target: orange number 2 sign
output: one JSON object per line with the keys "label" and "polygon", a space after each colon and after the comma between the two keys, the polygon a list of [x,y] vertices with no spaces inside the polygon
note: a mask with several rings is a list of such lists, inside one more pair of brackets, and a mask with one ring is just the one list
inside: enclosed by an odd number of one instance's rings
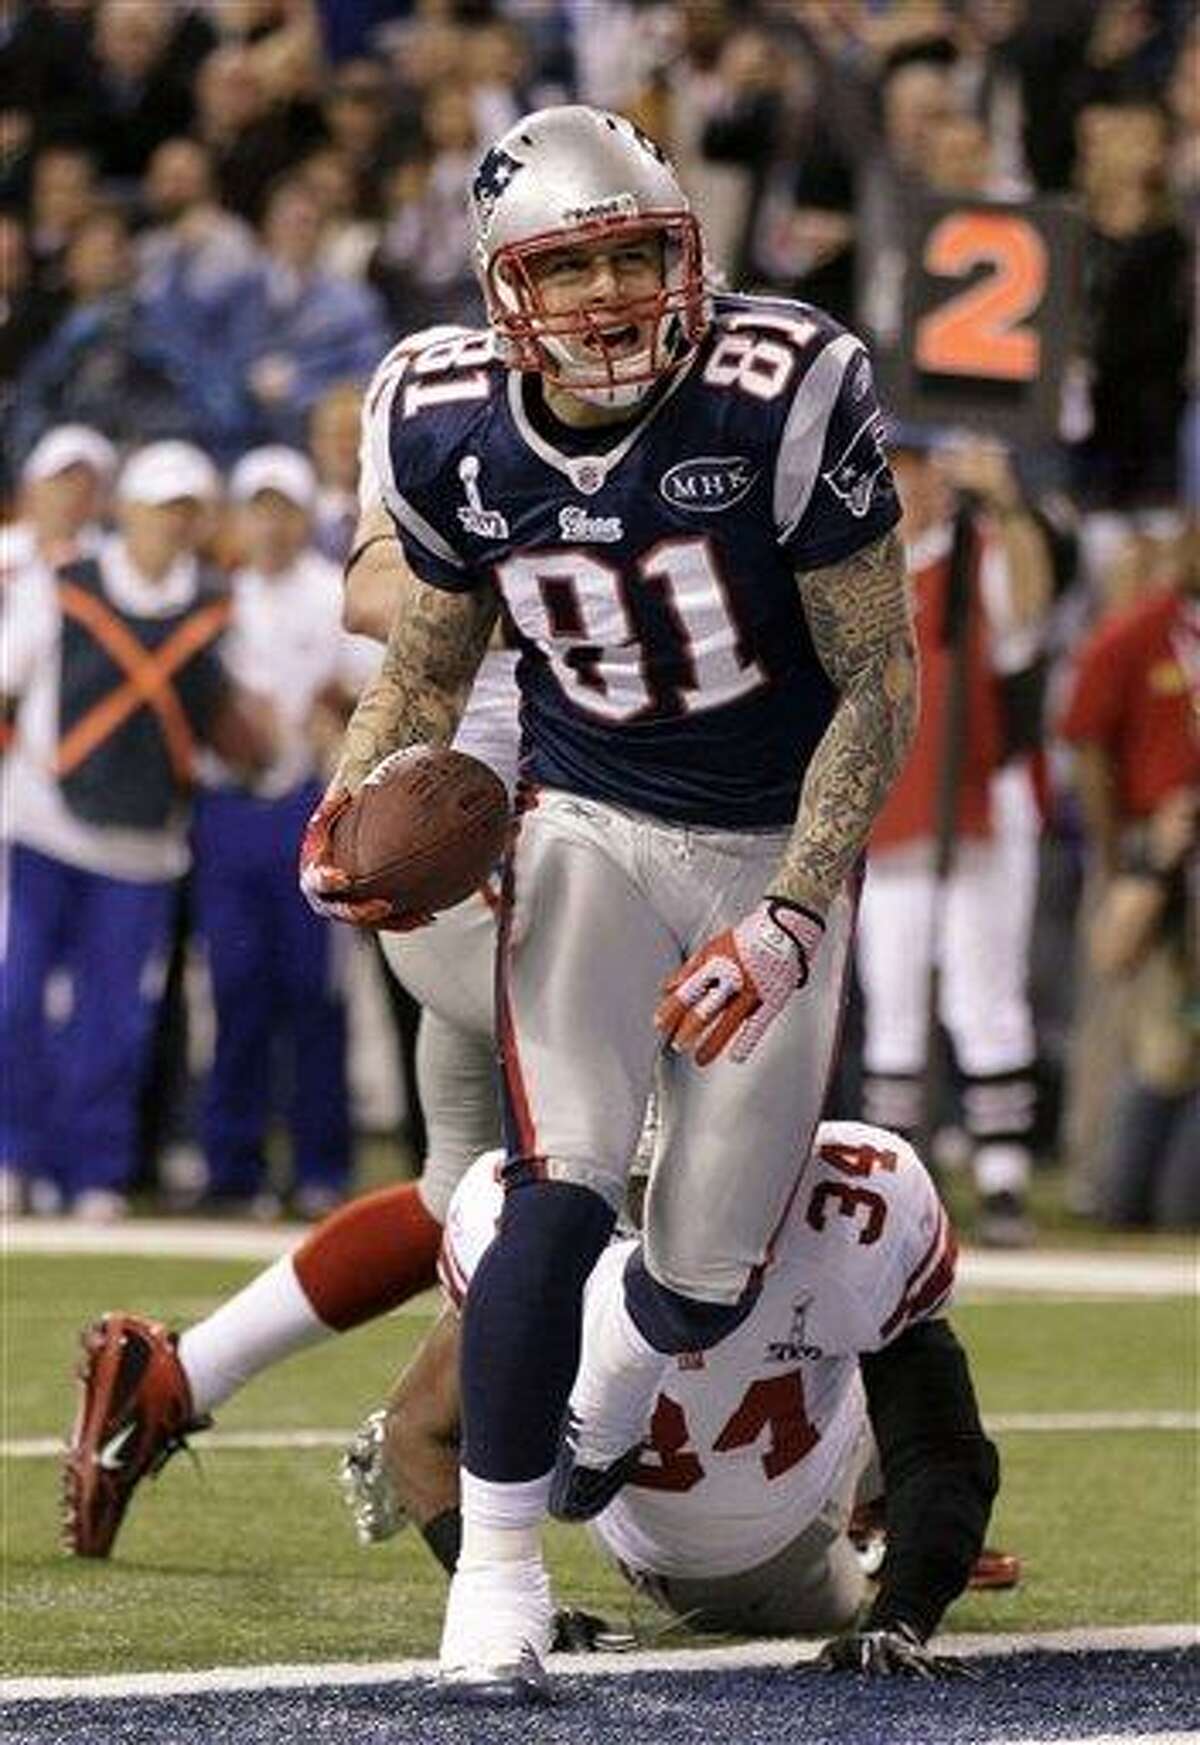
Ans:
{"label": "orange number 2 sign", "polygon": [[1041,363],[1041,338],[1033,328],[1021,325],[1039,306],[1048,284],[1048,251],[1032,221],[1012,212],[986,212],[978,209],[953,213],[942,219],[929,233],[922,265],[934,276],[960,278],[980,265],[989,265],[990,273],[924,316],[916,326],[915,354],[918,368],[930,373],[1022,383],[1037,379]]}

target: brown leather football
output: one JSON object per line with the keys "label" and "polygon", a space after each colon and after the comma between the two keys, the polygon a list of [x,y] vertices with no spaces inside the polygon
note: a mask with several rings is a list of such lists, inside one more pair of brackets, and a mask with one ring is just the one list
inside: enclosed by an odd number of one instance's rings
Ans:
{"label": "brown leather football", "polygon": [[450,748],[414,746],[390,755],[376,766],[344,812],[335,821],[331,837],[331,861],[350,874],[352,885],[346,896],[355,901],[384,897],[403,909],[439,912],[459,903],[488,878],[502,852],[509,818],[505,786],[487,764]]}

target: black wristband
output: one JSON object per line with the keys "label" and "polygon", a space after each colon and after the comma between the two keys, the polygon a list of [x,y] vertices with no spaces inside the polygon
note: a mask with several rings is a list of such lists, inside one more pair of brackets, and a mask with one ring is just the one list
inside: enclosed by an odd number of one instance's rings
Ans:
{"label": "black wristband", "polygon": [[827,924],[825,918],[815,910],[793,899],[768,892],[764,896],[763,900],[774,921],[775,917],[774,911],[781,908],[795,911],[818,925],[824,934]]}
{"label": "black wristband", "polygon": [[454,1507],[445,1510],[422,1525],[420,1531],[427,1545],[447,1574],[453,1575],[457,1566],[461,1549],[462,1529],[461,1509]]}

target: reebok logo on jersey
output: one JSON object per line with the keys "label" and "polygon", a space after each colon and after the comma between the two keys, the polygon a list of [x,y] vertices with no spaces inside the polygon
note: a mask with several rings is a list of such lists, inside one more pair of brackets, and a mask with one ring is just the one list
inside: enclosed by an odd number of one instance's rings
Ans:
{"label": "reebok logo on jersey", "polygon": [[660,481],[660,494],[674,507],[707,513],[721,512],[745,498],[758,476],[747,457],[698,457],[680,462],[669,470]]}
{"label": "reebok logo on jersey", "polygon": [[834,465],[821,475],[837,498],[847,506],[854,517],[861,519],[866,515],[872,503],[876,482],[887,469],[887,460],[881,444],[882,421],[877,412],[864,422]]}
{"label": "reebok logo on jersey", "polygon": [[509,525],[506,518],[501,512],[484,507],[478,485],[480,462],[478,456],[470,453],[461,460],[458,470],[467,504],[458,508],[457,516],[465,530],[481,538],[492,540],[501,540],[509,538]]}
{"label": "reebok logo on jersey", "polygon": [[564,541],[579,542],[617,542],[625,536],[621,519],[616,516],[591,516],[582,506],[570,505],[562,508],[559,513],[560,536]]}
{"label": "reebok logo on jersey", "polygon": [[819,1359],[822,1355],[821,1349],[807,1341],[805,1335],[805,1319],[811,1299],[804,1299],[793,1305],[791,1326],[785,1339],[768,1341],[765,1350],[766,1360],[770,1362],[793,1362],[805,1359]]}

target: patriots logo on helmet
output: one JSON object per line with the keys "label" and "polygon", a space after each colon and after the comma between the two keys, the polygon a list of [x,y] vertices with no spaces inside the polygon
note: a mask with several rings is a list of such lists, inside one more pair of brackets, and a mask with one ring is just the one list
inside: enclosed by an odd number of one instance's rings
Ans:
{"label": "patriots logo on helmet", "polygon": [[481,229],[486,232],[497,202],[517,174],[524,166],[516,159],[499,147],[492,147],[479,165],[472,187],[472,193]]}

